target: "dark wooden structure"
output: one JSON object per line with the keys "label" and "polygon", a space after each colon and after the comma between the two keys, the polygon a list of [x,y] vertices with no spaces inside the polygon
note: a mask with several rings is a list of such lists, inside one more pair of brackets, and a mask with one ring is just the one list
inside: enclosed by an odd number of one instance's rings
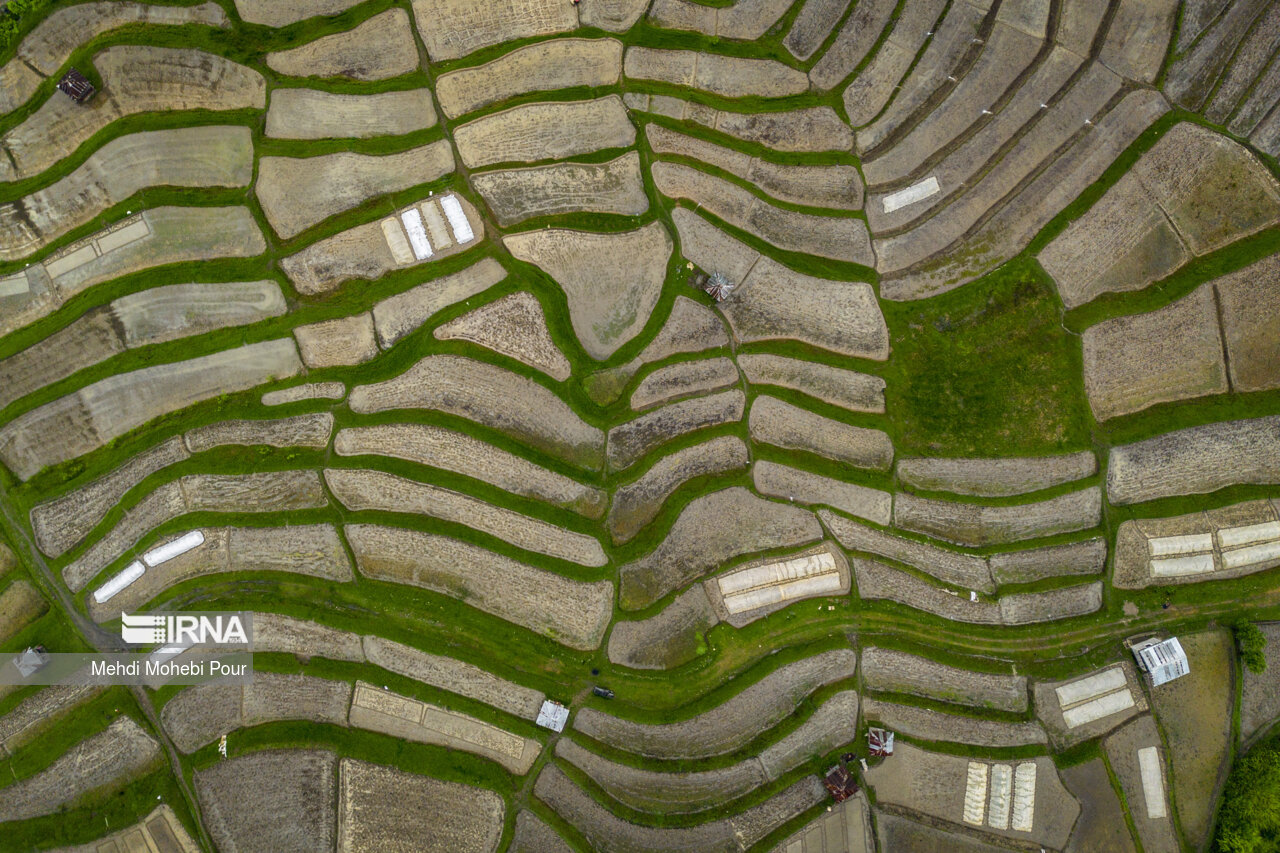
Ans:
{"label": "dark wooden structure", "polygon": [[837,803],[842,802],[858,792],[859,786],[845,764],[843,762],[828,769],[824,777],[823,782],[825,787]]}
{"label": "dark wooden structure", "polygon": [[90,100],[96,92],[95,87],[76,69],[72,68],[65,74],[57,84],[57,88],[78,103],[83,104]]}

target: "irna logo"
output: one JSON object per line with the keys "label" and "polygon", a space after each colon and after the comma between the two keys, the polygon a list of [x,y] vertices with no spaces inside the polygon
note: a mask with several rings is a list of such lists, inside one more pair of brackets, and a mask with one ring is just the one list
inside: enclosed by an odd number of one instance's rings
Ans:
{"label": "irna logo", "polygon": [[200,645],[251,645],[244,616],[239,613],[185,614],[148,614],[132,615],[121,612],[122,636],[126,643],[146,645],[160,644],[189,646]]}

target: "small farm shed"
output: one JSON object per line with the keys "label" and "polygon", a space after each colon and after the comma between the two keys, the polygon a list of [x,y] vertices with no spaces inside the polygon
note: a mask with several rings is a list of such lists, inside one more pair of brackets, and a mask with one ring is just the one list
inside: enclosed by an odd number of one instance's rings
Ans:
{"label": "small farm shed", "polygon": [[50,657],[43,647],[29,647],[13,659],[14,664],[23,678],[28,678],[49,663]]}
{"label": "small farm shed", "polygon": [[867,734],[870,756],[875,757],[884,757],[892,755],[894,750],[894,733],[878,727],[870,727]]}
{"label": "small farm shed", "polygon": [[845,764],[840,763],[827,770],[823,780],[825,787],[837,803],[842,802],[858,792],[859,786]]}
{"label": "small farm shed", "polygon": [[1153,638],[1137,645],[1132,649],[1139,667],[1150,675],[1153,686],[1158,686],[1190,673],[1189,663],[1185,653],[1177,638],[1173,637],[1166,640],[1160,641]]}
{"label": "small farm shed", "polygon": [[95,87],[75,68],[71,68],[61,79],[56,87],[78,103],[83,104],[93,97],[96,91]]}
{"label": "small farm shed", "polygon": [[537,725],[560,733],[567,722],[569,711],[567,707],[557,702],[550,700],[544,700],[536,720]]}

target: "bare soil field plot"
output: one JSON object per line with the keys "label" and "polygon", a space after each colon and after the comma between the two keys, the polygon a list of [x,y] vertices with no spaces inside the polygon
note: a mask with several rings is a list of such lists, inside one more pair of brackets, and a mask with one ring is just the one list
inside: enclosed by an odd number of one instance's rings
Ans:
{"label": "bare soil field plot", "polygon": [[627,49],[624,62],[624,74],[628,79],[649,80],[702,90],[728,98],[752,97],[778,98],[801,94],[809,90],[809,80],[805,73],[774,60],[741,58],[711,53],[680,50],[667,50],[636,46]]}
{"label": "bare soil field plot", "polygon": [[763,353],[745,353],[738,356],[738,363],[749,383],[774,385],[801,392],[824,402],[858,412],[883,413],[885,409],[884,398],[885,381],[880,377],[837,368],[825,364]]}
{"label": "bare soil field plot", "polygon": [[597,360],[605,359],[638,334],[648,320],[661,292],[667,265],[674,247],[671,237],[661,223],[655,222],[634,231],[606,234],[550,229],[506,236],[503,243],[516,258],[533,264],[552,277],[564,290],[574,331],[587,354]]}
{"label": "bare soil field plot", "polygon": [[690,157],[728,171],[766,193],[781,200],[808,206],[852,210],[862,208],[863,190],[861,178],[854,166],[818,166],[781,164],[748,155],[699,138],[685,135],[656,124],[648,124],[645,129],[646,139],[655,153]]}
{"label": "bare soil field plot", "polygon": [[1060,681],[1037,681],[1034,686],[1034,698],[1037,716],[1043,722],[1055,747],[1064,748],[1102,736],[1147,710],[1147,703],[1139,674],[1131,661],[1125,658],[1117,664],[1113,663],[1094,671],[1081,673]]}
{"label": "bare soil field plot", "polygon": [[967,547],[979,547],[1050,536],[1092,528],[1101,524],[1102,495],[1100,487],[1095,486],[1036,503],[1004,506],[988,506],[922,498],[907,493],[897,494],[894,504],[894,524],[900,528],[932,536]]}
{"label": "bare soil field plot", "polygon": [[89,452],[155,418],[217,396],[237,392],[274,380],[295,375],[302,369],[292,340],[277,340],[248,345],[183,362],[150,367],[109,377],[27,413],[0,429],[0,459],[22,479],[27,479],[43,468]]}
{"label": "bare soil field plot", "polygon": [[273,92],[266,118],[265,133],[270,138],[291,139],[368,138],[407,134],[434,126],[437,118],[429,89],[404,90],[364,95],[338,94],[303,88],[279,88]]}
{"label": "bare soil field plot", "polygon": [[684,850],[690,853],[709,853],[733,848],[746,849],[781,825],[822,801],[826,794],[816,776],[809,776],[762,803],[733,816],[687,828],[657,828],[629,823],[609,812],[575,784],[557,766],[549,765],[540,773],[534,789],[535,795],[586,837],[594,849],[606,853],[622,853],[639,850]]}
{"label": "bare soil field plot", "polygon": [[1108,498],[1113,504],[1129,504],[1169,496],[1208,493],[1233,484],[1266,484],[1280,481],[1280,416],[1213,423],[1172,432],[1112,449],[1108,463],[1107,486]]}
{"label": "bare soil field plot", "polygon": [[[384,222],[392,228],[399,227],[393,220],[418,207],[432,207],[428,197],[418,203],[395,212],[394,216],[360,225],[314,243],[296,254],[281,259],[280,266],[300,292],[310,295],[329,293],[351,279],[376,280],[391,271],[424,263],[410,252],[408,257],[394,255],[389,245]],[[453,195],[459,202],[472,229],[472,239],[466,242],[435,246],[430,259],[439,260],[465,250],[484,238],[482,219],[470,202],[461,196]],[[418,300],[410,291],[388,299],[411,309]],[[434,291],[436,283],[432,282],[425,289]]]}
{"label": "bare soil field plot", "polygon": [[108,48],[96,55],[92,61],[105,82],[90,111],[66,97],[50,98],[30,117],[0,138],[10,157],[0,163],[0,180],[17,181],[36,175],[70,156],[96,133],[121,117],[154,111],[263,109],[266,104],[265,81],[255,70],[199,50],[120,45]]}
{"label": "bare soil field plot", "polygon": [[1097,471],[1097,460],[1089,451],[1058,456],[1011,458],[902,458],[898,460],[897,474],[907,486],[921,490],[954,492],[958,494],[985,497],[1011,496],[1048,488],[1091,476]]}
{"label": "bare soil field plot", "polygon": [[510,226],[531,218],[578,212],[630,216],[642,215],[649,207],[640,170],[639,154],[633,151],[613,160],[598,164],[564,163],[521,169],[481,173],[472,177],[472,183],[493,212],[501,226]]}
{"label": "bare soil field plot", "polygon": [[785,0],[748,0],[724,7],[711,7],[688,0],[656,0],[649,14],[649,19],[662,28],[691,30],[722,38],[751,41],[758,39],[780,19],[791,5]]}
{"label": "bare soil field plot", "polygon": [[0,755],[7,756],[12,755],[24,744],[65,717],[73,709],[89,701],[101,692],[101,688],[84,685],[54,685],[45,688],[23,700],[0,718]]}
{"label": "bare soil field plot", "polygon": [[955,621],[976,624],[999,624],[1003,621],[998,604],[985,599],[975,601],[956,592],[937,587],[909,573],[870,559],[854,558],[851,562],[854,574],[857,595],[863,599],[885,599]]}
{"label": "bare soil field plot", "polygon": [[819,510],[819,518],[843,546],[851,551],[867,553],[901,562],[950,584],[990,593],[996,590],[984,558],[879,531],[826,510]]}
{"label": "bare soil field plot", "polygon": [[252,142],[248,128],[224,126],[174,129],[132,134],[109,141],[68,176],[19,200],[0,205],[0,261],[18,260],[36,251],[141,190],[154,186],[200,187],[238,187],[247,185],[252,175]]}
{"label": "bare soil field plot", "polygon": [[89,602],[91,618],[99,622],[114,618],[122,610],[136,609],[173,585],[192,578],[220,572],[267,571],[289,572],[337,581],[350,581],[353,576],[350,562],[335,529],[326,523],[273,528],[221,528],[204,530],[205,542],[202,546],[146,571],[143,576],[105,603]]}
{"label": "bare soil field plot", "polygon": [[892,497],[890,493],[830,478],[792,467],[761,460],[752,465],[753,482],[757,490],[766,496],[794,501],[809,505],[827,505],[854,516],[887,526],[890,522]]}
{"label": "bare soil field plot", "polygon": [[263,750],[216,763],[194,773],[195,788],[201,805],[206,828],[220,849],[231,850],[269,849],[281,853],[309,853],[318,849],[333,850],[336,823],[335,802],[337,756],[330,752],[315,750]]}
{"label": "bare soil field plot", "polygon": [[600,645],[612,611],[613,585],[610,581],[578,582],[540,570],[470,544],[437,535],[357,523],[344,528],[362,574],[377,579],[423,587],[462,600],[472,606],[578,649],[594,649]]}
{"label": "bare soil field plot", "polygon": [[265,61],[271,69],[282,75],[298,77],[342,77],[363,81],[384,80],[418,70],[419,58],[406,11],[396,8],[372,17],[352,30],[323,37],[293,49],[267,54]]}
{"label": "bare soil field plot", "polygon": [[480,6],[456,0],[413,0],[414,16],[431,60],[435,62],[463,57],[479,49],[509,41],[573,30],[578,27],[578,7],[553,0],[515,0],[491,6]]}
{"label": "bare soil field plot", "polygon": [[516,816],[514,834],[508,853],[573,853],[573,849],[553,829],[534,813],[523,808]]}
{"label": "bare soil field plot", "polygon": [[425,853],[493,853],[501,837],[505,807],[502,798],[494,792],[458,783],[439,780],[345,757],[339,764],[338,849],[341,853],[370,850],[389,851],[421,851]]}
{"label": "bare soil field plot", "polygon": [[202,849],[191,837],[170,806],[165,804],[156,807],[153,811],[132,825],[88,844],[55,848],[50,853],[130,853],[155,850],[159,853],[198,853]]}
{"label": "bare soil field plot", "polygon": [[318,382],[316,383],[306,383],[264,393],[261,400],[263,406],[276,406],[314,400],[342,400],[346,394],[346,386],[341,382]]}
{"label": "bare soil field plot", "polygon": [[260,159],[255,192],[272,227],[281,237],[288,239],[331,216],[356,206],[371,198],[436,180],[454,169],[452,150],[447,141],[440,141],[401,153],[377,156],[344,152],[306,158],[264,157]]}
{"label": "bare soil field plot", "polygon": [[844,424],[769,396],[759,395],[753,402],[749,418],[749,431],[754,440],[784,448],[812,453],[853,467],[887,471],[892,464],[893,446],[887,434],[881,431]]}
{"label": "bare soil field plot", "polygon": [[1167,739],[1172,768],[1173,799],[1177,806],[1180,825],[1193,846],[1203,846],[1208,839],[1220,782],[1224,779],[1231,742],[1231,722],[1233,695],[1232,639],[1227,632],[1220,630],[1179,636],[1190,665],[1190,674],[1151,689],[1151,702],[1156,718]]}
{"label": "bare soil field plot", "polygon": [[372,510],[429,515],[476,529],[528,550],[591,567],[603,566],[607,561],[602,548],[597,540],[454,491],[372,470],[326,469],[325,480],[334,496],[351,511]]}
{"label": "bare soil field plot", "polygon": [[795,730],[763,751],[758,758],[768,779],[776,779],[808,759],[831,752],[839,747],[853,742],[857,734],[859,699],[858,691],[846,690],[835,694],[824,702],[812,715]]}
{"label": "bare soil field plot", "polygon": [[604,149],[629,147],[635,143],[635,129],[620,98],[615,94],[594,100],[572,102],[538,103],[519,106],[480,118],[456,128],[455,139],[462,162],[471,169],[507,162],[534,162],[550,159],[560,159]]}
{"label": "bare soil field plot", "polygon": [[8,113],[31,98],[44,77],[52,75],[61,68],[76,48],[104,33],[136,23],[144,23],[150,26],[180,26],[191,23],[224,28],[230,23],[225,11],[213,1],[191,6],[176,6],[111,0],[111,2],[90,2],[54,10],[18,44],[14,61],[0,66],[0,113]]}
{"label": "bare soil field plot", "polygon": [[847,217],[826,217],[779,208],[767,203],[739,185],[682,164],[659,162],[652,166],[653,179],[659,191],[668,197],[688,199],[729,223],[778,248],[866,266],[874,266],[875,260],[865,223],[861,220]]}
{"label": "bare soil field plot", "polygon": [[277,283],[270,280],[252,282],[198,283],[159,287],[125,296],[100,309],[92,309],[61,330],[0,363],[0,406],[101,362],[128,349],[199,334],[231,326],[248,325],[286,313],[286,303]]}
{"label": "bare soil field plot", "polygon": [[1240,742],[1247,746],[1280,715],[1280,666],[1276,665],[1280,658],[1280,623],[1262,623],[1258,626],[1266,638],[1264,653],[1267,666],[1263,673],[1254,673],[1246,667],[1243,668],[1243,689],[1240,712]]}
{"label": "bare soil field plot", "polygon": [[1219,332],[1217,302],[1211,285],[1205,285],[1178,301],[1150,313],[1109,319],[1087,329],[1083,334],[1085,385],[1095,417],[1099,421],[1145,409],[1154,404],[1223,393],[1229,390],[1222,343]]}
{"label": "bare soil field plot", "polygon": [[621,567],[620,606],[624,609],[641,609],[732,559],[759,551],[804,545],[822,538],[821,528],[812,514],[799,508],[759,498],[740,486],[702,496],[685,507],[660,545],[647,555]]}
{"label": "bare soil field plot", "polygon": [[1239,271],[1217,279],[1215,285],[1221,310],[1222,333],[1226,346],[1233,389],[1238,392],[1266,390],[1280,386],[1280,291],[1273,285],[1280,273],[1280,256],[1274,255]]}
{"label": "bare soil field plot", "polygon": [[466,340],[513,358],[562,382],[571,376],[571,365],[548,333],[546,316],[536,296],[526,291],[520,291],[480,307],[463,316],[445,323],[435,329],[434,336],[441,340]]}
{"label": "bare soil field plot", "polygon": [[[751,250],[719,231],[695,214],[678,209],[676,218],[685,256],[709,272],[728,272],[723,264],[730,258],[737,257],[744,280],[720,307],[737,340],[743,343],[767,340],[791,339],[850,356],[886,361],[889,354],[888,331],[871,288],[864,283],[830,281],[799,273]],[[701,231],[706,228],[728,241],[708,251],[701,245],[691,245],[686,229]],[[746,251],[739,255],[738,246]]]}
{"label": "bare soil field plot", "polygon": [[853,677],[858,657],[851,649],[836,649],[784,665],[714,708],[690,719],[668,724],[646,724],[622,719],[591,708],[581,709],[574,718],[573,728],[595,739],[619,749],[658,759],[702,758],[728,753],[738,749],[791,715],[806,696],[823,685]]}
{"label": "bare soil field plot", "polygon": [[1147,3],[1123,2],[1110,20],[1106,39],[1099,54],[1099,60],[1129,79],[1147,83],[1153,82],[1161,67],[1174,26],[1178,4],[1175,0],[1157,0]]}
{"label": "bare soil field plot", "polygon": [[888,0],[876,0],[856,4],[834,40],[810,71],[809,76],[817,89],[830,89],[836,86],[851,74],[877,42],[893,14],[896,4]]}
{"label": "bare soil field plot", "polygon": [[807,60],[814,54],[839,22],[844,11],[849,4],[847,0],[818,0],[803,5],[782,42],[793,56],[801,60]]}
{"label": "bare soil field plot", "polygon": [[224,421],[189,431],[183,438],[192,454],[227,445],[325,448],[328,444],[334,421],[333,415],[326,411],[278,419]]}
{"label": "bare soil field plot", "polygon": [[931,741],[959,743],[988,747],[1007,747],[1049,743],[1042,726],[1035,722],[1007,722],[950,714],[918,707],[866,698],[863,703],[863,712],[868,720],[873,720],[887,728],[915,738]]}
{"label": "bare soil field plot", "polygon": [[[1280,186],[1260,162],[1241,145],[1198,125],[1183,123],[1171,128],[1100,201],[1102,218],[1094,217],[1092,210],[1056,238],[1039,257],[1057,283],[1068,308],[1087,302],[1104,292],[1139,289],[1188,261],[1275,223],[1280,217]],[[1111,247],[1110,226],[1117,217],[1141,218],[1158,206],[1173,229],[1182,248],[1164,250],[1164,257],[1177,252],[1181,256],[1149,269],[1135,269],[1130,254],[1120,254]],[[1153,229],[1165,228],[1163,218]]]}
{"label": "bare soil field plot", "polygon": [[436,81],[436,94],[446,115],[456,117],[528,92],[585,87],[600,87],[615,84],[621,72],[623,49],[622,43],[614,39],[589,39],[567,38],[541,42],[522,47],[486,64],[444,73]]}
{"label": "bare soil field plot", "polygon": [[339,456],[379,455],[396,458],[466,475],[519,495],[565,507],[592,518],[599,518],[605,512],[607,497],[604,492],[554,472],[465,434],[434,426],[413,424],[389,424],[377,426],[342,429],[335,438],[334,449]]}
{"label": "bare soil field plot", "polygon": [[540,752],[543,745],[538,740],[519,736],[481,720],[381,689],[364,682],[357,682],[350,714],[351,725],[389,735],[395,738],[443,746],[452,749],[475,753],[498,763],[514,774],[521,775],[527,773]]}
{"label": "bare soil field plot", "polygon": [[47,610],[48,604],[38,590],[26,580],[18,579],[7,585],[0,594],[0,641],[6,641],[15,635]]}
{"label": "bare soil field plot", "polygon": [[379,351],[375,336],[372,314],[367,312],[360,315],[323,321],[313,324],[297,327],[293,331],[303,363],[310,369],[361,364],[376,357]]}
{"label": "bare soil field plot", "polygon": [[1061,775],[1068,790],[1081,804],[1081,814],[1065,849],[1065,853],[1134,853],[1135,847],[1126,824],[1122,806],[1101,758],[1096,758],[1086,763],[1061,769]]}
{"label": "bare soil field plot", "polygon": [[745,404],[745,396],[739,388],[717,394],[680,401],[648,412],[610,429],[607,442],[607,458],[610,469],[615,471],[625,469],[647,455],[656,448],[681,435],[701,429],[742,420]]}
{"label": "bare soil field plot", "polygon": [[1024,676],[996,674],[970,671],[938,663],[929,659],[890,649],[870,647],[863,650],[863,679],[867,688],[887,692],[914,694],[942,701],[1019,713],[1026,710],[1028,702],[1027,681]]}
{"label": "bare soil field plot", "polygon": [[130,717],[118,717],[104,730],[81,741],[43,770],[35,774],[5,786],[0,801],[0,821],[22,820],[54,813],[62,806],[105,786],[127,783],[158,764],[161,757],[161,746]]}
{"label": "bare soil field plot", "polygon": [[1053,577],[1100,574],[1104,570],[1108,551],[1106,539],[1100,537],[1073,543],[993,554],[987,559],[996,585],[1028,583]]}
{"label": "bare soil field plot", "polygon": [[369,635],[364,638],[365,655],[370,663],[429,685],[483,702],[519,717],[535,719],[545,697],[543,693],[502,679],[475,665],[451,658],[428,653],[400,643]]}
{"label": "bare soil field plot", "polygon": [[638,95],[631,108],[692,121],[735,138],[785,152],[849,151],[853,142],[853,132],[830,107],[813,107],[780,112],[746,113],[723,111],[665,96]]}
{"label": "bare soil field plot", "polygon": [[302,2],[294,0],[235,0],[236,9],[241,18],[248,22],[273,27],[283,27],[311,17],[336,15],[357,4],[360,0],[306,0]]}
{"label": "bare soil field plot", "polygon": [[127,492],[153,473],[187,458],[190,454],[180,437],[172,437],[136,455],[102,477],[50,501],[37,505],[31,512],[31,521],[41,550],[53,557],[58,557],[86,535]]}
{"label": "bare soil field plot", "polygon": [[767,780],[758,759],[752,758],[738,764],[714,770],[687,772],[669,772],[641,769],[611,761],[590,751],[567,738],[561,738],[556,745],[555,755],[581,770],[615,800],[635,810],[661,814],[677,814],[696,813],[719,807],[764,784]]}
{"label": "bare soil field plot", "polygon": [[[813,820],[797,833],[773,848],[773,853],[875,853],[877,848],[873,837],[870,810],[866,793],[860,792],[842,804],[833,806]],[[884,848],[889,849],[915,849],[911,848]]]}
{"label": "bare soil field plot", "polygon": [[265,242],[253,217],[245,207],[159,207],[136,214],[55,253],[41,263],[27,268],[24,274],[30,290],[25,295],[5,297],[6,311],[0,318],[0,334],[5,334],[50,314],[69,299],[96,284],[140,270],[169,263],[227,257],[253,257],[265,250]]}
{"label": "bare soil field plot", "polygon": [[315,622],[268,612],[258,612],[253,615],[254,649],[260,651],[290,653],[304,660],[317,657],[356,662],[366,661],[361,636]]}
{"label": "bare soil field plot", "polygon": [[877,836],[882,850],[944,850],[950,853],[1002,853],[1009,848],[989,844],[974,837],[946,831],[930,824],[918,823],[892,812],[882,810],[877,803]]}
{"label": "bare soil field plot", "polygon": [[427,356],[398,377],[380,383],[357,386],[350,392],[349,405],[353,411],[365,414],[408,408],[434,409],[479,422],[552,455],[584,468],[598,468],[604,453],[604,433],[583,421],[564,401],[544,387],[526,378],[486,363],[451,355]]}
{"label": "bare soil field plot", "polygon": [[[1103,743],[1110,766],[1120,782],[1126,804],[1144,850],[1154,853],[1174,853],[1183,849],[1177,837],[1168,803],[1168,757],[1154,722],[1149,715],[1144,715],[1107,738]],[[1139,750],[1156,749],[1156,774],[1149,780],[1140,768]],[[1148,781],[1160,784],[1147,787]]]}
{"label": "bare soil field plot", "polygon": [[674,491],[693,478],[718,474],[746,467],[748,463],[748,449],[739,438],[725,436],[678,450],[660,459],[635,480],[615,489],[607,523],[615,544],[629,540],[655,518],[664,502]]}
{"label": "bare soil field plot", "polygon": [[1096,612],[1102,608],[1103,586],[1101,581],[1091,583],[1058,588],[1043,592],[1008,594],[999,598],[999,608],[1002,621],[1009,625],[1023,625],[1081,616]]}
{"label": "bare soil field plot", "polygon": [[456,273],[434,279],[395,296],[390,297],[375,304],[372,312],[380,346],[386,350],[428,321],[436,312],[485,290],[506,277],[506,270],[494,259],[486,258]]}
{"label": "bare soil field plot", "polygon": [[717,391],[739,383],[741,379],[737,367],[731,359],[719,358],[678,362],[651,372],[637,385],[630,399],[631,408],[638,411],[684,397]]}
{"label": "bare soil field plot", "polygon": [[720,621],[719,620],[702,585],[695,585],[677,597],[658,614],[647,619],[631,621],[622,620],[616,621],[610,634],[607,652],[610,662],[638,669],[671,669],[693,660],[698,654],[698,649],[705,644],[705,632]]}

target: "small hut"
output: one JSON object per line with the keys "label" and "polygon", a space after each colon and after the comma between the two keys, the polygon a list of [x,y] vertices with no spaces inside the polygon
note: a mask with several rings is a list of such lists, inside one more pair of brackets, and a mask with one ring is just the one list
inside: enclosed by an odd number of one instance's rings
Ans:
{"label": "small hut", "polygon": [[1189,662],[1176,636],[1162,641],[1153,638],[1132,647],[1132,651],[1140,668],[1149,674],[1153,686],[1158,686],[1190,673]]}
{"label": "small hut", "polygon": [[824,776],[823,783],[825,787],[837,803],[842,802],[858,792],[859,787],[846,765],[842,762],[830,768]]}
{"label": "small hut", "polygon": [[24,679],[28,678],[48,664],[50,657],[43,646],[27,647],[24,652],[14,658],[13,663]]}
{"label": "small hut", "polygon": [[96,92],[95,88],[76,68],[72,68],[61,78],[56,87],[78,103],[83,104],[90,100]]}
{"label": "small hut", "polygon": [[560,703],[550,700],[544,700],[536,720],[536,725],[558,732],[562,732],[567,721],[570,709]]}
{"label": "small hut", "polygon": [[723,302],[731,293],[735,286],[725,274],[721,272],[714,272],[709,277],[704,287],[705,291],[714,299],[718,302]]}
{"label": "small hut", "polygon": [[894,733],[878,727],[873,727],[868,730],[867,736],[870,755],[874,757],[886,757],[892,755],[894,750]]}

